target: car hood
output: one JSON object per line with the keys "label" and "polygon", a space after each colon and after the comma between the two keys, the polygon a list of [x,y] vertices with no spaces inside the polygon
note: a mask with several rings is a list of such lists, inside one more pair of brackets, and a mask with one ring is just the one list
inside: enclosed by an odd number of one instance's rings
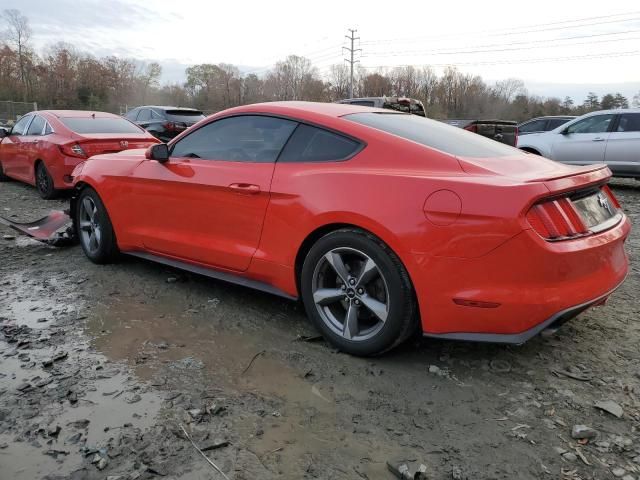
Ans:
{"label": "car hood", "polygon": [[494,175],[507,177],[526,182],[547,181],[586,173],[606,168],[605,164],[600,164],[585,166],[572,166],[556,162],[534,154],[523,153],[508,157],[486,158],[457,157],[461,167],[467,174],[480,175]]}

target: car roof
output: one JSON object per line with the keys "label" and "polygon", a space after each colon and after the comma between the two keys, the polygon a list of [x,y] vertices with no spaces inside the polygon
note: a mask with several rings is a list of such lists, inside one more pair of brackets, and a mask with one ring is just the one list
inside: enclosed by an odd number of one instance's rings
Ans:
{"label": "car roof", "polygon": [[148,105],[142,105],[134,108],[150,108],[162,110],[178,110],[193,111],[200,112],[201,110],[193,108],[188,107],[170,106]]}
{"label": "car roof", "polygon": [[253,104],[233,108],[223,111],[226,113],[271,113],[283,115],[300,116],[311,114],[322,116],[335,118],[350,114],[359,113],[367,113],[378,112],[388,114],[404,114],[391,110],[346,104],[317,102],[291,101],[281,101],[279,102],[270,102]]}
{"label": "car roof", "polygon": [[103,118],[120,118],[119,116],[108,112],[92,111],[70,110],[41,110],[32,112],[30,113],[34,114],[49,114],[55,117],[60,118],[96,118],[94,117]]}
{"label": "car roof", "polygon": [[640,113],[640,108],[627,108],[625,109],[617,109],[599,110],[587,113],[582,116],[587,116],[601,114],[612,114],[635,113]]}

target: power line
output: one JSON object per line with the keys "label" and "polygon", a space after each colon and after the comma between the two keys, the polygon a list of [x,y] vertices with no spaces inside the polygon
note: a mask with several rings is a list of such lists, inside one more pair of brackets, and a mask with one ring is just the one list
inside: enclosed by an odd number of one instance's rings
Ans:
{"label": "power line", "polygon": [[[610,58],[632,56],[640,55],[640,50],[634,50],[623,52],[614,52],[598,54],[578,56],[553,57],[530,59],[499,61],[470,62],[456,63],[429,64],[429,66],[434,67],[461,66],[492,65],[515,64],[544,63],[550,63],[570,61],[585,59],[604,58]],[[362,67],[366,69],[381,69],[416,66],[413,64],[406,64],[402,65],[389,65],[367,66]]]}
{"label": "power line", "polygon": [[[484,53],[503,52],[527,50],[545,48],[545,45],[534,45],[532,46],[519,46],[511,48],[485,49],[475,50],[457,51],[453,50],[449,51],[439,51],[437,50],[427,51],[388,52],[384,53],[374,52],[371,56],[385,57],[394,56],[407,56],[420,55],[429,56],[452,55],[458,55]],[[575,42],[557,45],[558,48],[582,45],[589,45],[603,43],[620,42],[640,39],[640,37],[629,37],[627,38],[620,38],[588,41],[584,42]],[[638,33],[640,30],[635,30],[624,33]],[[595,37],[598,35],[589,35],[582,38],[588,38]],[[510,44],[511,46],[519,42],[515,42]],[[602,34],[606,36],[611,34]]]}
{"label": "power line", "polygon": [[344,35],[350,42],[350,47],[343,47],[343,51],[345,49],[350,53],[350,58],[345,60],[349,63],[350,67],[350,75],[349,94],[349,98],[353,98],[354,69],[354,64],[359,62],[359,60],[355,60],[354,56],[357,51],[362,51],[362,48],[355,49],[354,44],[355,41],[360,39],[360,37],[354,37],[357,30],[353,29],[349,29],[350,35]]}
{"label": "power line", "polygon": [[[381,39],[363,42],[363,45],[371,45],[383,43],[400,42],[414,42],[420,40],[431,40],[444,39],[454,37],[486,34],[486,36],[507,36],[550,31],[580,28],[584,27],[639,20],[640,18],[637,17],[625,19],[620,19],[589,23],[578,25],[554,26],[566,23],[575,23],[590,20],[611,18],[615,16],[632,15],[638,15],[640,11],[596,17],[590,17],[560,22],[537,24],[519,27],[514,27],[509,29],[489,30],[470,32],[469,31],[452,33],[444,35],[432,36],[403,37],[387,39]],[[551,27],[549,28],[538,28],[540,27]],[[522,29],[531,29],[529,30],[520,30]]]}

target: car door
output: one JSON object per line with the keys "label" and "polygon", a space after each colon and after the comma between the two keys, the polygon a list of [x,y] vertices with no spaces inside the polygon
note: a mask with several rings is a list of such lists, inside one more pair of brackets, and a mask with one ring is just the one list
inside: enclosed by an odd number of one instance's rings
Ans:
{"label": "car door", "polygon": [[10,133],[2,142],[0,150],[1,154],[0,161],[2,162],[3,170],[6,175],[26,181],[29,180],[20,174],[21,167],[26,161],[25,157],[27,152],[24,146],[25,136],[29,126],[33,118],[33,115],[25,115],[14,125]]}
{"label": "car door", "polygon": [[610,130],[615,114],[599,114],[587,117],[570,124],[560,133],[555,134],[551,155],[553,159],[567,164],[584,165],[604,162],[605,151]]}
{"label": "car door", "polygon": [[25,136],[22,137],[21,149],[23,149],[23,154],[19,165],[17,165],[17,172],[21,176],[29,179],[35,181],[34,169],[35,161],[42,158],[40,150],[43,146],[41,143],[43,131],[47,121],[42,117],[35,114],[33,119],[29,125]]}
{"label": "car door", "polygon": [[149,160],[141,162],[134,170],[129,180],[135,183],[128,191],[132,197],[129,203],[137,212],[134,236],[141,238],[145,249],[164,255],[236,271],[246,271],[259,244],[264,217],[270,197],[270,188],[275,162],[282,148],[297,125],[294,121],[267,116],[243,115],[223,118],[202,126],[172,145],[169,160],[165,163]]}
{"label": "car door", "polygon": [[614,174],[629,176],[640,177],[640,112],[638,113],[624,113],[619,115],[613,131],[609,134],[605,155],[605,161]]}

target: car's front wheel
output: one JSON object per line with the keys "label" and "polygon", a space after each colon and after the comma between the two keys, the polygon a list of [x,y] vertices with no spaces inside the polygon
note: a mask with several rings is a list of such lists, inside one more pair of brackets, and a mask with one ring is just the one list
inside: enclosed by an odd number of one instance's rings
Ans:
{"label": "car's front wheel", "polygon": [[301,281],[302,298],[308,315],[327,340],[339,349],[350,354],[368,356],[382,353],[401,343],[415,330],[417,313],[415,297],[409,277],[399,258],[381,240],[366,232],[355,229],[340,229],[324,236],[313,245],[307,255],[302,268]]}
{"label": "car's front wheel", "polygon": [[77,200],[76,215],[75,222],[78,238],[83,250],[88,258],[93,262],[99,264],[104,264],[112,261],[116,258],[118,251],[115,234],[106,209],[103,203],[95,190],[87,187],[80,194]]}

